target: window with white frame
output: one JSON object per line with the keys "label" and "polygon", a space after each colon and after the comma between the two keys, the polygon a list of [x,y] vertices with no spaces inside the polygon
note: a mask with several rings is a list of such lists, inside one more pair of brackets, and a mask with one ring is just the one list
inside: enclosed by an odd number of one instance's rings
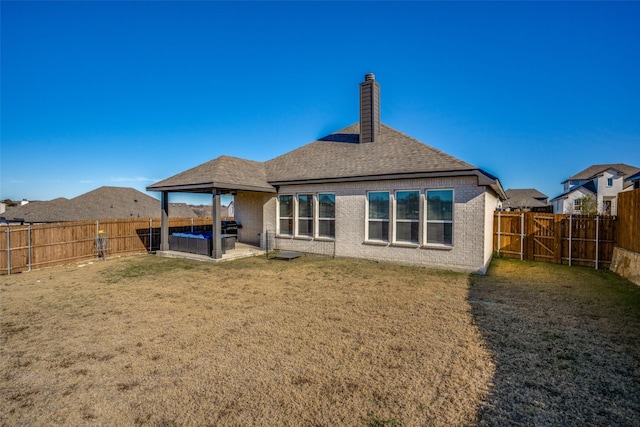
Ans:
{"label": "window with white frame", "polygon": [[426,244],[453,246],[453,190],[428,190],[426,193]]}
{"label": "window with white frame", "polygon": [[284,235],[293,235],[293,195],[279,195],[279,234]]}
{"label": "window with white frame", "polygon": [[612,187],[613,185],[613,178],[608,178],[607,181],[607,187]]}
{"label": "window with white frame", "polygon": [[335,195],[328,193],[320,193],[318,196],[318,237],[335,238]]}
{"label": "window with white frame", "polygon": [[313,235],[313,194],[297,194],[297,201],[298,206],[297,213],[297,235],[301,236],[312,237]]}
{"label": "window with white frame", "polygon": [[395,194],[395,242],[415,243],[419,243],[420,200],[420,195],[419,191],[397,191]]}
{"label": "window with white frame", "polygon": [[390,197],[389,192],[368,192],[368,240],[389,241],[389,228],[390,206]]}
{"label": "window with white frame", "polygon": [[582,210],[584,199],[585,198],[576,198],[578,199],[574,199],[574,211],[577,212],[581,212]]}

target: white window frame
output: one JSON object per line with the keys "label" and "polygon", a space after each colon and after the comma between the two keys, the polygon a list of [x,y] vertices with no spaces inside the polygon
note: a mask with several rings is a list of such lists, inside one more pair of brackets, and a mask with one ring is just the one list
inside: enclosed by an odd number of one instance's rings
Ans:
{"label": "white window frame", "polygon": [[[423,207],[424,211],[424,230],[422,238],[423,238],[424,246],[445,247],[453,247],[455,240],[455,190],[451,188],[431,188],[424,191],[424,203]],[[430,220],[428,217],[429,192],[433,191],[450,191],[452,200],[451,201],[452,205],[451,220]],[[451,243],[437,243],[429,242],[428,229],[428,224],[451,224]]]}
{"label": "white window frame", "polygon": [[[336,197],[335,193],[331,192],[320,192],[316,194],[316,201],[315,205],[316,209],[314,211],[317,223],[314,225],[315,237],[323,239],[335,239],[335,230],[336,220],[335,215]],[[329,195],[333,196],[334,210],[334,217],[320,217],[320,195]],[[320,221],[325,222],[333,223],[334,235],[320,235]],[[329,229],[331,229],[331,225],[329,225]]]}
{"label": "white window frame", "polygon": [[[392,238],[392,229],[393,197],[393,192],[389,191],[382,190],[380,191],[368,191],[366,197],[366,213],[365,211],[366,218],[365,237],[365,241],[379,243],[390,243]],[[369,207],[370,203],[370,193],[384,193],[388,194],[389,201],[388,204],[388,219],[370,219],[370,211]],[[387,222],[388,226],[387,225],[388,234],[387,239],[371,239],[369,235],[370,226],[370,222]]]}
{"label": "white window frame", "polygon": [[[282,236],[293,237],[295,230],[295,203],[296,197],[292,194],[279,194],[277,198],[277,211],[278,215],[277,222],[277,235]],[[291,197],[292,205],[292,217],[286,216],[281,216],[281,197]],[[281,220],[284,219],[291,220],[291,233],[282,233],[281,226]]]}
{"label": "white window frame", "polygon": [[[295,236],[307,238],[313,238],[315,230],[314,217],[314,206],[315,206],[313,193],[298,193],[295,197],[294,211],[295,223]],[[300,209],[299,205],[301,196],[308,196],[311,204],[310,211],[311,217],[300,217]],[[311,225],[311,233],[304,233],[304,234],[300,232],[300,220],[309,221]]]}
{"label": "white window frame", "polygon": [[[394,191],[393,198],[393,230],[392,234],[394,243],[419,245],[421,240],[421,228],[420,226],[422,215],[421,191],[414,189],[400,189]],[[418,196],[418,219],[398,219],[398,193],[405,193],[407,192],[415,192]],[[418,225],[418,229],[415,241],[411,240],[398,240],[397,227],[398,223],[415,223]]]}

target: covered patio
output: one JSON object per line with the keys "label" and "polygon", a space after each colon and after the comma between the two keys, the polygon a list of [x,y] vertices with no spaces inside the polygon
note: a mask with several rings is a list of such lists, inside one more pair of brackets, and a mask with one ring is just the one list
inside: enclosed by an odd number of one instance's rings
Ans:
{"label": "covered patio", "polygon": [[260,236],[263,230],[263,206],[268,199],[273,198],[277,189],[267,182],[264,163],[227,156],[222,156],[147,187],[147,191],[156,191],[161,192],[161,236],[160,251],[164,253],[170,251],[169,240],[168,214],[170,193],[187,193],[210,194],[212,198],[212,247],[210,257],[216,260],[222,259],[224,250],[223,246],[221,224],[221,195],[234,195],[235,219],[243,226],[238,231],[238,243],[260,245]]}

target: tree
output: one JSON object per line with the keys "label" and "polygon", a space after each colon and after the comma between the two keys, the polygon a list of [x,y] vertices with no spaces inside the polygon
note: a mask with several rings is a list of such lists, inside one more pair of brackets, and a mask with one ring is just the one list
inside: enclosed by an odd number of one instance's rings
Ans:
{"label": "tree", "polygon": [[598,213],[597,199],[592,195],[585,195],[585,196],[578,198],[574,200],[574,213],[584,215],[597,215]]}

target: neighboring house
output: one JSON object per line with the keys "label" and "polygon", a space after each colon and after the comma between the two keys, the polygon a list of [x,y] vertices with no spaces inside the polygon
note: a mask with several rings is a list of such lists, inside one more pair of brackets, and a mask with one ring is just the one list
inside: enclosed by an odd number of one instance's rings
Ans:
{"label": "neighboring house", "polygon": [[[310,253],[330,253],[339,256],[431,266],[484,273],[493,254],[493,213],[499,201],[506,197],[498,179],[485,171],[427,145],[380,122],[380,88],[372,73],[360,85],[360,122],[333,133],[269,161],[261,162],[223,156],[149,186],[146,190],[162,192],[163,207],[162,250],[169,250],[166,205],[169,192],[195,192],[212,194],[214,213],[220,210],[220,195],[234,193],[234,218],[243,225],[238,234],[239,242],[264,244],[265,235],[274,236],[277,249]],[[220,228],[216,227],[212,256],[219,259],[222,255]]]}
{"label": "neighboring house", "polygon": [[548,203],[548,197],[544,194],[535,189],[507,189],[505,192],[507,199],[502,204],[502,210],[509,211],[521,211],[544,212],[553,212],[553,206]]}
{"label": "neighboring house", "polygon": [[640,189],[640,172],[638,172],[625,179],[625,182],[627,182],[631,183],[633,189]]}
{"label": "neighboring house", "polygon": [[617,215],[617,193],[633,189],[633,183],[624,179],[640,172],[640,168],[624,164],[602,164],[591,166],[562,182],[564,189],[562,194],[550,200],[554,207],[554,213],[566,214],[570,213],[579,214],[582,210],[582,201],[585,196],[590,196],[595,198],[597,202],[597,210],[599,214],[610,215]]}
{"label": "neighboring house", "polygon": [[[3,214],[6,222],[44,223],[101,219],[130,218],[139,217],[144,218],[157,217],[160,206],[160,201],[133,188],[115,187],[104,186],[71,199],[60,198],[49,201],[34,201],[27,204],[10,208]],[[170,217],[196,217],[195,213],[184,203],[172,203],[170,207]]]}
{"label": "neighboring house", "polygon": [[234,216],[234,210],[235,206],[234,201],[231,201],[227,207],[227,216],[231,218],[235,217]]}

